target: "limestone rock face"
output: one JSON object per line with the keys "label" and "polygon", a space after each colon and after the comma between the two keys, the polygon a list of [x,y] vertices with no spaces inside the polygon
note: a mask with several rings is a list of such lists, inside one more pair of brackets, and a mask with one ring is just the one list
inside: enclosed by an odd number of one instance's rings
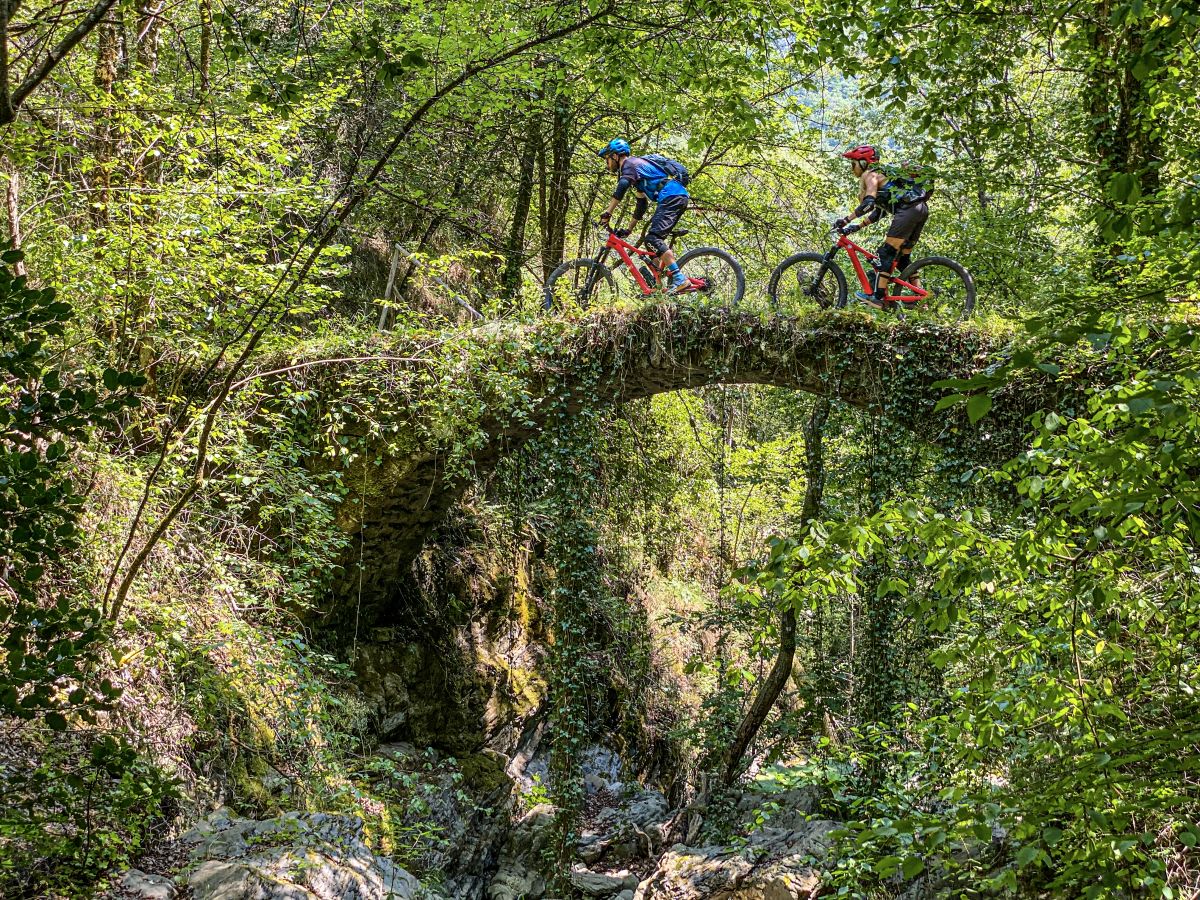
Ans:
{"label": "limestone rock face", "polygon": [[[476,678],[470,658],[448,660],[445,653],[428,644],[396,642],[364,642],[359,648],[355,664],[358,686],[375,720],[377,734],[385,740],[403,739],[419,746],[437,745],[456,753],[474,752],[484,745],[482,722],[487,699],[481,682]],[[453,684],[456,689],[447,697],[446,684]]]}
{"label": "limestone rock face", "polygon": [[[354,661],[356,684],[369,711],[374,733],[384,742],[407,741],[419,747],[431,746],[459,757],[487,748],[511,758],[518,754],[543,711],[547,688],[541,670],[547,647],[529,590],[526,567],[506,574],[494,559],[465,549],[460,553],[444,553],[429,561],[428,585],[413,589],[422,607],[455,611],[433,622],[414,613],[405,626],[372,627],[357,645]],[[459,564],[449,569],[453,557]]]}
{"label": "limestone rock face", "polygon": [[839,826],[833,822],[815,819],[794,829],[766,828],[751,835],[745,846],[732,848],[718,845],[698,847],[674,846],[661,859],[655,872],[639,886],[634,900],[809,900],[818,896],[821,888],[819,874],[809,864],[808,859],[822,856],[830,844],[829,833]]}
{"label": "limestone rock face", "polygon": [[272,819],[259,821],[236,818],[223,809],[183,836],[194,866],[187,880],[193,900],[402,900],[437,900],[436,896],[424,888],[416,878],[384,857],[375,855],[363,842],[363,823],[354,816],[291,813]]}
{"label": "limestone rock face", "polygon": [[[507,758],[493,751],[485,751],[451,760],[432,750],[420,751],[408,744],[388,744],[377,749],[376,756],[394,763],[396,773],[407,773],[407,778],[420,778],[423,803],[419,810],[407,810],[401,819],[393,818],[393,825],[436,830],[437,840],[429,841],[422,852],[407,857],[407,861],[419,872],[439,872],[442,892],[456,900],[483,900],[488,879],[496,867],[498,853],[511,826],[511,817],[515,804],[511,781],[505,773]],[[412,790],[410,780],[407,785],[393,782],[393,790]],[[375,781],[383,783],[392,781],[393,776],[380,775]]]}
{"label": "limestone rock face", "polygon": [[550,840],[553,824],[559,809],[549,804],[541,804],[530,810],[516,823],[510,832],[500,857],[498,870],[487,888],[487,900],[538,900],[545,895],[546,881],[538,870],[539,858]]}

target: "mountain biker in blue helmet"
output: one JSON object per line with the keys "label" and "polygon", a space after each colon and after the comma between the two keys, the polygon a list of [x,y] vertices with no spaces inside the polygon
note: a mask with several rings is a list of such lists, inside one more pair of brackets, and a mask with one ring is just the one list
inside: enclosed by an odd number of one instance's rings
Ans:
{"label": "mountain biker in blue helmet", "polygon": [[689,289],[689,282],[680,270],[673,253],[667,245],[666,239],[689,205],[689,195],[685,185],[658,165],[642,157],[633,156],[629,142],[616,137],[599,151],[598,155],[605,160],[608,172],[619,179],[607,208],[600,216],[600,222],[607,225],[616,209],[630,188],[634,188],[637,196],[633,217],[629,229],[618,230],[617,235],[626,237],[644,216],[650,200],[657,202],[644,243],[658,254],[660,271],[664,272],[671,278],[667,293],[675,293]]}

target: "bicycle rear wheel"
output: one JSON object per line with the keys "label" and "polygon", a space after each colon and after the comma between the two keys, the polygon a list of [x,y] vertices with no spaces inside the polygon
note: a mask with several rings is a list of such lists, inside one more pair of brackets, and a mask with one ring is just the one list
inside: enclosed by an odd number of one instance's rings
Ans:
{"label": "bicycle rear wheel", "polygon": [[821,254],[814,252],[801,252],[788,257],[779,264],[771,274],[767,292],[774,313],[781,315],[795,316],[814,303],[823,308],[844,307],[847,301],[848,289],[845,275],[840,268]]}
{"label": "bicycle rear wheel", "polygon": [[543,303],[546,310],[567,308],[573,305],[584,308],[594,305],[609,305],[618,298],[617,286],[610,270],[602,264],[593,259],[581,258],[565,262],[553,271],[546,283]]}
{"label": "bicycle rear wheel", "polygon": [[898,288],[899,292],[891,298],[899,301],[898,308],[903,311],[914,309],[920,315],[942,322],[951,322],[971,316],[974,308],[976,296],[976,289],[972,276],[962,265],[951,259],[942,257],[927,257],[918,260],[906,268],[899,276],[902,280],[913,283],[929,294],[923,299],[911,303],[904,300],[915,296],[906,288]]}
{"label": "bicycle rear wheel", "polygon": [[699,247],[686,251],[677,261],[680,268],[687,277],[704,279],[708,286],[698,293],[732,306],[740,302],[745,290],[745,280],[744,273],[740,265],[732,255],[722,249],[709,247]]}

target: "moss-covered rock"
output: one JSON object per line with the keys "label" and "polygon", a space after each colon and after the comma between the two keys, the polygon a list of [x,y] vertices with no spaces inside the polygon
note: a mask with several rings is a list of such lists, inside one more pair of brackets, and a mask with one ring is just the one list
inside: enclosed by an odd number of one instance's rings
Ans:
{"label": "moss-covered rock", "polygon": [[485,797],[495,797],[511,792],[513,785],[505,770],[504,758],[495,752],[484,751],[466,756],[458,760],[458,766],[463,778],[464,785],[473,794]]}

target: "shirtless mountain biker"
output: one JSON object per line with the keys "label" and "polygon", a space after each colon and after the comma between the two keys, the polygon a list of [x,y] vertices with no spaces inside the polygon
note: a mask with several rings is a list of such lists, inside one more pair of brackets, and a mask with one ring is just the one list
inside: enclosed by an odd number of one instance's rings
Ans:
{"label": "shirtless mountain biker", "polygon": [[[856,297],[874,308],[881,309],[888,307],[887,290],[890,275],[897,270],[903,272],[911,261],[911,252],[920,237],[929,215],[927,202],[930,192],[911,180],[879,167],[880,153],[873,145],[859,145],[841,155],[851,161],[852,174],[860,180],[859,204],[849,216],[839,219],[834,225],[846,233],[852,233],[869,224],[875,224],[886,212],[893,216],[883,244],[878,247],[872,280],[872,293],[857,291]],[[866,217],[861,225],[851,224],[860,217]]]}

